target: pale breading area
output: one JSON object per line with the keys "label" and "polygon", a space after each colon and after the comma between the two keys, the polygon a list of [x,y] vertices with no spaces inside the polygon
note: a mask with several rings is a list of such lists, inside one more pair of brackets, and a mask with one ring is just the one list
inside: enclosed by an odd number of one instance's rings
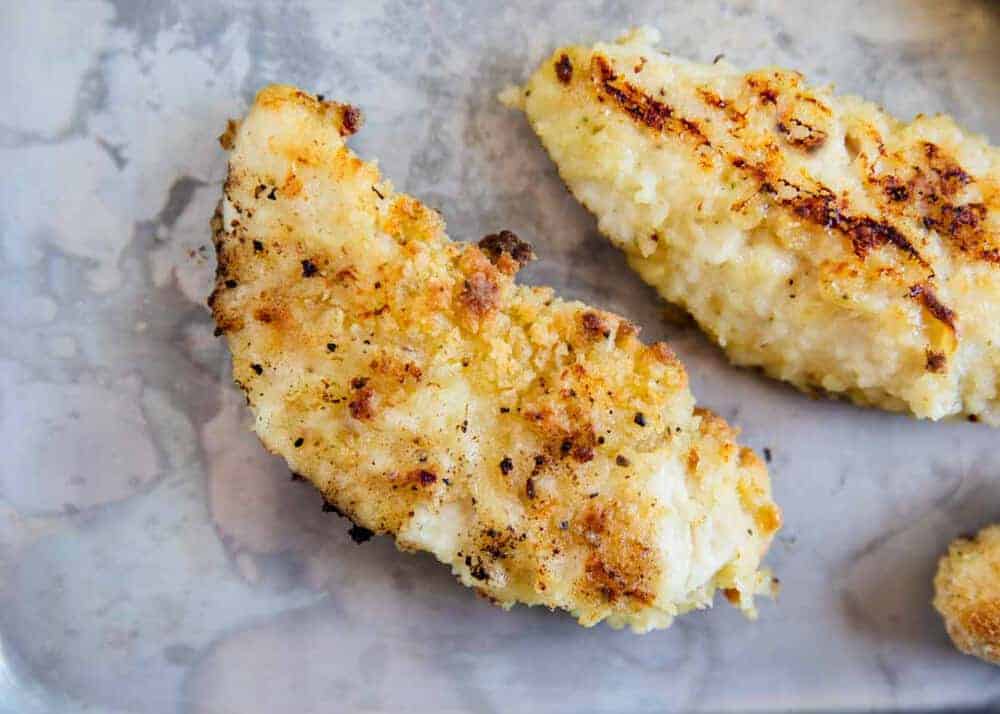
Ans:
{"label": "pale breading area", "polygon": [[520,90],[506,92],[503,99],[522,108],[572,191],[597,217],[601,231],[625,251],[632,266],[669,301],[682,305],[739,365],[755,365],[801,388],[845,395],[857,402],[934,419],[958,415],[999,424],[1000,312],[1000,153],[981,138],[961,131],[948,117],[920,117],[905,125],[870,103],[807,84],[798,72],[773,68],[745,73],[723,62],[700,66],[657,50],[653,31],[636,31],[616,43],[558,49]]}
{"label": "pale breading area", "polygon": [[994,525],[984,529],[971,538],[958,538],[951,545],[948,552],[940,561],[935,581],[935,594],[934,605],[944,618],[948,633],[958,649],[992,663],[1000,665],[1000,525]]}
{"label": "pale breading area", "polygon": [[230,341],[235,379],[245,392],[262,443],[317,486],[329,503],[364,528],[393,535],[401,549],[427,550],[449,566],[461,581],[503,607],[519,602],[569,610],[586,626],[603,620],[640,631],[667,626],[676,614],[710,605],[717,589],[748,614],[753,614],[753,595],[771,589],[771,577],[758,566],[780,522],[764,465],[749,449],[739,447],[725,421],[694,407],[684,369],[665,344],[642,345],[632,324],[615,315],[554,297],[551,290],[516,285],[513,277],[532,250],[509,232],[488,237],[477,246],[448,240],[440,215],[411,197],[396,193],[374,165],[358,159],[343,142],[361,123],[357,110],[282,85],[263,89],[245,120],[231,125],[222,142],[231,152],[224,198],[214,224],[219,276],[210,302],[220,331]]}

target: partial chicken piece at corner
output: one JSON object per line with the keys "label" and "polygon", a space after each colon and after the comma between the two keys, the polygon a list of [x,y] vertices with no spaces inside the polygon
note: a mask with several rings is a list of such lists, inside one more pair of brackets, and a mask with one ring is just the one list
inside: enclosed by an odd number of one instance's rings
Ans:
{"label": "partial chicken piece at corner", "polygon": [[985,528],[975,536],[958,538],[951,544],[948,552],[940,561],[934,583],[935,589],[934,606],[943,617],[949,636],[960,651],[977,657],[993,664],[1000,665],[1000,524]]}
{"label": "partial chicken piece at corner", "polygon": [[600,230],[625,252],[632,267],[666,299],[685,308],[737,364],[755,366],[804,390],[846,396],[855,402],[932,419],[958,416],[1000,425],[1000,197],[1000,151],[939,115],[901,123],[871,103],[807,84],[799,72],[773,68],[743,73],[723,61],[708,66],[669,56],[656,47],[657,33],[640,29],[614,43],[561,48],[545,61],[523,88],[507,90],[501,99],[523,109],[573,194],[596,215]]}
{"label": "partial chicken piece at corner", "polygon": [[781,522],[764,465],[720,418],[694,406],[684,369],[666,345],[640,343],[637,328],[619,316],[555,297],[550,289],[516,285],[513,277],[533,251],[510,231],[488,236],[477,245],[450,241],[439,214],[394,188],[344,143],[361,122],[357,110],[281,85],[262,90],[245,120],[231,124],[221,141],[231,152],[223,200],[213,223],[218,261],[217,285],[210,301],[220,334],[230,343],[235,381],[244,391],[262,443],[320,489],[328,504],[366,530],[393,535],[400,549],[430,551],[465,584],[505,609],[518,602],[568,610],[587,627],[601,621],[642,631],[668,626],[677,614],[711,605],[716,591],[752,617],[755,595],[772,591],[772,578],[759,564]]}

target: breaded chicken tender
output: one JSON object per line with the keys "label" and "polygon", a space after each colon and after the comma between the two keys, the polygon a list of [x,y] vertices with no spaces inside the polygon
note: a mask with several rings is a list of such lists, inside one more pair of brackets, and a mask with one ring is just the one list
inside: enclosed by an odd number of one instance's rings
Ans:
{"label": "breaded chicken tender", "polygon": [[935,587],[934,606],[943,617],[949,635],[958,649],[991,663],[1000,665],[1000,525],[994,525],[984,529],[972,538],[958,538],[951,545],[948,552],[940,561],[934,583]]}
{"label": "breaded chicken tender", "polygon": [[244,391],[262,443],[315,485],[330,505],[364,529],[393,536],[401,550],[426,550],[451,567],[460,581],[506,609],[516,602],[568,610],[587,627],[603,620],[639,631],[668,626],[676,614],[710,605],[717,590],[750,616],[755,596],[772,588],[760,561],[781,522],[764,465],[751,450],[738,446],[726,422],[694,406],[683,367],[665,344],[643,345],[633,324],[613,314],[555,297],[550,289],[515,285],[515,272],[533,256],[530,246],[508,231],[485,237],[478,245],[449,241],[441,216],[413,198],[395,192],[373,164],[360,160],[344,143],[361,122],[358,111],[284,85],[263,89],[243,123],[232,123],[221,141],[231,151],[224,195],[214,226],[219,273],[210,306],[232,352],[234,379]]}
{"label": "breaded chicken tender", "polygon": [[625,252],[632,267],[666,299],[685,308],[737,364],[755,366],[804,390],[843,395],[856,402],[934,419],[960,415],[1000,425],[1000,152],[942,115],[901,123],[871,103],[806,84],[801,73],[780,69],[741,72],[724,62],[704,66],[670,56],[654,47],[657,37],[652,31],[636,31],[615,43],[557,49],[521,90],[509,90],[501,98],[522,108],[574,195],[597,216],[600,230]]}

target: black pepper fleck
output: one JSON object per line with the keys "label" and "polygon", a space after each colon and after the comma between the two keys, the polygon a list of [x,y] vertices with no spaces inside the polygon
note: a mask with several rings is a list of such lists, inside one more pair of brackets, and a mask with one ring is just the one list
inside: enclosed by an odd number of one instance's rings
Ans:
{"label": "black pepper fleck", "polygon": [[314,263],[311,260],[307,259],[301,261],[302,271],[303,277],[307,277],[306,278],[314,276],[318,271],[318,269]]}
{"label": "black pepper fleck", "polygon": [[615,464],[621,467],[626,467],[630,465],[630,461],[623,455],[617,455],[615,460]]}
{"label": "black pepper fleck", "polygon": [[301,447],[304,443],[304,438],[300,437],[296,439],[294,443],[294,447],[297,448]]}
{"label": "black pepper fleck", "polygon": [[504,457],[499,464],[501,472],[505,475],[509,474],[513,470],[514,466],[512,460],[508,457]]}
{"label": "black pepper fleck", "polygon": [[237,281],[232,279],[230,279],[225,281],[225,286],[230,289],[235,288],[237,285]]}
{"label": "black pepper fleck", "polygon": [[634,422],[641,427],[646,426],[646,418],[642,412],[637,412],[634,417]]}
{"label": "black pepper fleck", "polygon": [[764,447],[763,452],[766,463],[772,463],[772,450],[768,447]]}
{"label": "black pepper fleck", "polygon": [[258,364],[255,363],[250,366],[257,375],[261,375],[263,371],[262,365]]}
{"label": "black pepper fleck", "polygon": [[338,349],[336,343],[327,343],[326,347],[329,352],[334,352]]}
{"label": "black pepper fleck", "polygon": [[255,252],[262,252],[264,247],[262,242],[258,240],[253,240],[253,248]]}

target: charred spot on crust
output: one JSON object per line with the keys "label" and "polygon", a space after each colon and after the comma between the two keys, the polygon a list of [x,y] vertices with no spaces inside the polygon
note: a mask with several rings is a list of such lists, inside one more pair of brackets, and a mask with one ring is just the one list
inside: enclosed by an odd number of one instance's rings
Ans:
{"label": "charred spot on crust", "polygon": [[483,581],[489,580],[489,575],[483,566],[481,562],[470,568],[470,575],[474,578],[478,580]]}
{"label": "charred spot on crust", "polygon": [[361,125],[362,121],[362,115],[359,109],[351,105],[343,105],[341,112],[341,125],[340,132],[341,136],[350,136],[357,132]]}
{"label": "charred spot on crust", "polygon": [[563,53],[555,63],[555,72],[558,80],[564,84],[568,84],[572,80],[573,68],[571,62],[567,54]]}
{"label": "charred spot on crust", "polygon": [[368,377],[356,377],[351,379],[351,388],[356,390],[363,389],[367,385],[368,381]]}
{"label": "charred spot on crust", "polygon": [[536,257],[531,245],[521,239],[513,232],[508,230],[502,230],[498,233],[486,235],[477,244],[480,249],[495,266],[501,259],[505,253],[521,268]]}
{"label": "charred spot on crust", "polygon": [[909,190],[896,176],[889,176],[884,183],[884,190],[888,198],[895,202],[902,202],[908,200],[909,196]]}
{"label": "charred spot on crust", "polygon": [[582,314],[581,319],[585,333],[591,337],[598,337],[609,338],[611,333],[609,325],[602,316],[592,311],[588,311]]}
{"label": "charred spot on crust", "polygon": [[361,544],[370,540],[374,534],[371,530],[355,524],[349,529],[348,534],[353,541],[357,544]]}
{"label": "charred spot on crust", "polygon": [[940,373],[945,371],[947,360],[946,356],[944,352],[927,349],[926,354],[926,363],[925,365],[926,371],[933,373]]}
{"label": "charred spot on crust", "polygon": [[908,296],[920,302],[931,314],[935,318],[946,325],[954,332],[955,327],[955,312],[940,302],[933,290],[927,283],[921,283],[911,286]]}
{"label": "charred spot on crust", "polygon": [[357,392],[355,399],[349,402],[349,409],[352,417],[358,420],[364,420],[371,419],[374,415],[374,403],[373,405],[374,391],[369,387],[365,387]]}
{"label": "charred spot on crust", "polygon": [[429,485],[435,483],[438,477],[435,472],[425,469],[418,469],[408,473],[407,480],[411,482],[418,483],[422,485]]}
{"label": "charred spot on crust", "polygon": [[584,463],[593,460],[594,456],[594,450],[591,446],[583,445],[578,445],[573,448],[572,455],[579,462]]}

